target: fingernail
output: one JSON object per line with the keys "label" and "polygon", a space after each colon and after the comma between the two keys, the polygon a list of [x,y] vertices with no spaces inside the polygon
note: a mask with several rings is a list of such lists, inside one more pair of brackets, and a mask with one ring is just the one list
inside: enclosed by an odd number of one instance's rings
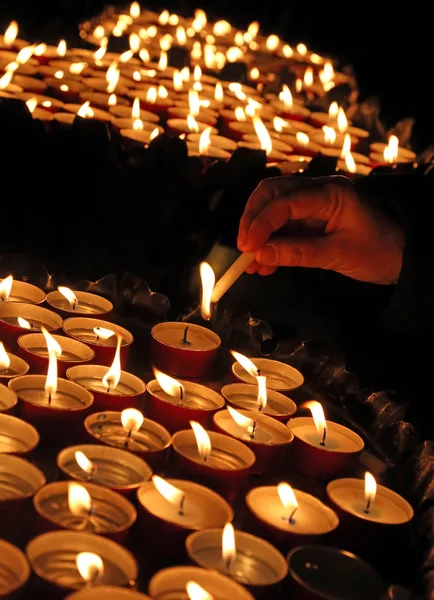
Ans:
{"label": "fingernail", "polygon": [[271,266],[277,264],[278,259],[278,255],[276,249],[270,245],[266,245],[260,250],[258,258],[258,262],[263,265],[267,265]]}

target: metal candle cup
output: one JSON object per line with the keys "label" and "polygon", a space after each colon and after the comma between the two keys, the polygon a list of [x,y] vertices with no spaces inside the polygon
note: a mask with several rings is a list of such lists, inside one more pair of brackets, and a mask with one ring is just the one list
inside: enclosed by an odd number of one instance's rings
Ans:
{"label": "metal candle cup", "polygon": [[63,597],[68,592],[86,587],[86,583],[79,573],[76,563],[76,556],[82,552],[91,552],[96,554],[102,559],[104,567],[103,575],[98,579],[101,584],[127,587],[134,584],[138,574],[138,566],[132,554],[115,542],[101,536],[84,532],[56,531],[43,534],[30,541],[25,550],[28,560],[37,579],[35,583],[41,592]]}
{"label": "metal candle cup", "polygon": [[17,411],[20,416],[36,427],[43,438],[52,439],[62,439],[67,438],[82,430],[83,420],[93,403],[93,398],[92,394],[80,386],[68,380],[58,378],[57,383],[57,391],[51,396],[51,403],[47,398],[45,390],[46,379],[45,375],[26,375],[9,381],[9,386],[17,395],[19,399]]}
{"label": "metal candle cup", "polygon": [[4,540],[0,540],[0,598],[4,599],[15,598],[21,594],[21,590],[28,582],[31,572],[29,564],[24,554],[15,546]]}
{"label": "metal candle cup", "polygon": [[0,413],[7,414],[13,414],[18,401],[17,395],[10,389],[4,385],[0,383]]}
{"label": "metal candle cup", "polygon": [[141,409],[146,388],[145,383],[135,375],[121,370],[119,383],[115,387],[106,389],[102,381],[107,372],[107,367],[99,365],[79,365],[68,369],[66,375],[68,379],[88,390],[94,396],[94,401],[93,410],[99,411],[110,410],[122,410],[126,408],[132,408]]}
{"label": "metal candle cup", "polygon": [[0,454],[0,469],[1,473],[0,490],[0,537],[6,537],[17,535],[27,527],[32,513],[32,498],[38,489],[44,485],[46,481],[43,473],[36,467],[26,460],[18,457],[6,454]]}
{"label": "metal candle cup", "polygon": [[0,414],[0,453],[5,453],[19,455],[24,455],[33,451],[39,442],[39,433],[33,426],[18,418],[8,415]]}
{"label": "metal candle cup", "polygon": [[266,475],[276,474],[282,471],[286,465],[290,446],[294,438],[291,432],[284,425],[272,418],[258,412],[242,410],[238,411],[241,415],[254,421],[256,425],[255,435],[253,436],[244,428],[237,424],[227,409],[216,413],[213,419],[214,425],[214,429],[219,432],[233,437],[241,441],[253,451],[256,457],[256,461],[252,468],[252,473],[258,475]]}
{"label": "metal candle cup", "polygon": [[356,433],[341,425],[327,420],[327,436],[324,446],[312,417],[298,417],[289,421],[287,425],[294,435],[294,441],[291,453],[291,461],[295,469],[305,476],[327,481],[351,472],[357,464],[359,456],[364,447],[364,442]]}
{"label": "metal candle cup", "polygon": [[67,596],[66,600],[153,600],[148,596],[135,591],[112,586],[98,586],[96,587],[75,592]]}
{"label": "metal candle cup", "polygon": [[[32,373],[43,374],[47,373],[49,362],[49,355],[46,342],[43,334],[37,333],[29,333],[18,338],[18,350],[21,356],[25,358],[31,369]],[[95,355],[94,351],[87,345],[71,338],[59,335],[53,335],[54,339],[58,342],[62,349],[62,354],[57,357],[58,377],[65,377],[67,369],[79,363],[87,363],[92,361]]]}
{"label": "metal candle cup", "polygon": [[[20,281],[13,279],[10,295],[5,302],[17,302],[38,305],[43,303],[46,298],[45,292],[39,288],[26,282]],[[5,279],[0,279],[0,285],[3,280]]]}
{"label": "metal candle cup", "polygon": [[178,322],[167,322],[155,325],[151,331],[151,360],[156,367],[166,373],[170,373],[176,376],[190,378],[200,378],[209,374],[212,370],[221,345],[221,341],[218,335],[206,328],[193,324]]}
{"label": "metal candle cup", "polygon": [[194,531],[216,527],[222,527],[233,519],[233,510],[221,496],[205,487],[192,482],[175,479],[169,479],[166,481],[185,494],[182,508],[178,505],[172,503],[159,493],[152,481],[143,484],[137,491],[139,524],[144,535],[153,540],[156,550],[165,555],[175,557],[181,557],[185,551],[185,541],[188,535]]}
{"label": "metal candle cup", "polygon": [[[258,387],[253,385],[245,384],[230,384],[225,386],[221,389],[221,393],[228,403],[236,408],[248,410],[258,410]],[[265,407],[261,412],[266,415],[271,417],[283,423],[287,422],[289,417],[293,416],[297,409],[297,405],[287,396],[272,390],[267,390],[267,403]]]}
{"label": "metal candle cup", "polygon": [[184,396],[182,400],[178,398],[171,396],[162,390],[160,385],[157,380],[152,380],[147,387],[147,392],[146,412],[147,416],[163,425],[169,432],[173,433],[190,427],[190,421],[196,421],[202,425],[206,429],[211,427],[212,421],[214,414],[224,406],[224,400],[220,394],[204,386],[194,383],[186,381],[178,381],[184,387]]}
{"label": "metal candle cup", "polygon": [[256,598],[268,598],[277,593],[276,587],[284,580],[287,575],[288,569],[286,561],[282,554],[269,543],[255,536],[235,529],[235,538],[236,556],[228,566],[223,559],[222,539],[223,529],[207,529],[190,534],[186,541],[186,550],[191,561],[200,567],[218,571],[249,589]]}
{"label": "metal candle cup", "polygon": [[248,478],[255,461],[255,455],[247,446],[235,439],[228,436],[213,432],[207,432],[211,442],[212,451],[205,461],[199,453],[194,431],[190,429],[181,431],[174,434],[172,444],[173,449],[170,464],[174,472],[190,480],[200,483],[222,495],[228,502],[233,502],[247,488]]}
{"label": "metal candle cup", "polygon": [[65,319],[69,317],[86,315],[97,316],[105,319],[109,316],[113,309],[113,304],[109,301],[101,296],[92,293],[73,290],[78,301],[76,307],[72,308],[69,302],[61,292],[56,290],[47,294],[46,301],[50,308]]}
{"label": "metal candle cup", "polygon": [[[7,353],[8,357],[10,361],[10,365],[6,368],[0,367],[0,382],[7,383],[12,379],[19,376],[24,375],[28,372],[30,367],[28,363],[22,358],[13,354]],[[1,398],[0,403],[1,405]],[[1,406],[0,409],[1,412]]]}
{"label": "metal candle cup", "polygon": [[[140,486],[151,478],[152,471],[148,464],[140,458],[126,451],[97,444],[85,444],[66,448],[57,455],[57,466],[65,478],[94,483],[106,487],[126,496],[132,496]],[[86,473],[78,464],[75,457],[76,452],[83,452],[93,465],[95,467],[91,474]]]}
{"label": "metal candle cup", "polygon": [[149,584],[149,593],[155,598],[176,598],[176,600],[189,600],[186,590],[186,586],[189,581],[193,581],[199,585],[215,599],[247,600],[254,600],[250,592],[233,580],[213,570],[198,568],[200,567],[179,566],[177,567],[172,567],[161,570],[153,576]]}
{"label": "metal candle cup", "polygon": [[386,590],[385,583],[375,570],[367,563],[349,552],[325,546],[309,545],[296,548],[288,554],[289,584],[291,596],[300,600],[361,600],[376,600],[382,597]]}
{"label": "metal candle cup", "polygon": [[161,471],[165,464],[168,452],[172,442],[172,437],[168,431],[157,422],[145,418],[139,430],[129,436],[122,426],[121,417],[121,412],[111,411],[106,411],[89,415],[85,420],[84,424],[86,430],[91,437],[98,442],[129,451],[144,459],[152,468],[156,472]]}
{"label": "metal candle cup", "polygon": [[251,529],[256,534],[268,540],[284,552],[296,546],[308,544],[314,541],[326,543],[327,539],[340,523],[336,513],[315,497],[299,490],[294,490],[298,505],[293,518],[291,518],[292,508],[285,508],[279,496],[276,486],[263,486],[251,490],[246,496],[246,504],[250,514]]}
{"label": "metal candle cup", "polygon": [[[260,372],[261,375],[267,377],[267,388],[285,394],[292,392],[303,385],[304,381],[303,375],[296,369],[288,364],[273,360],[260,358],[252,358],[251,361]],[[232,372],[235,380],[250,384],[256,384],[256,378],[250,374],[236,361],[232,366]]]}
{"label": "metal candle cup", "polygon": [[29,328],[21,327],[18,321],[18,317],[25,319],[30,325],[33,330],[40,331],[42,326],[50,332],[57,332],[62,326],[62,320],[60,316],[53,312],[40,306],[25,303],[13,302],[0,303],[0,337],[8,350],[14,350],[17,346],[17,341],[20,336],[30,331]]}
{"label": "metal candle cup", "polygon": [[90,483],[80,483],[91,496],[92,502],[89,514],[84,516],[76,516],[70,511],[68,498],[70,481],[63,481],[51,483],[40,488],[33,498],[33,503],[37,516],[36,530],[40,533],[62,529],[80,531],[101,535],[119,542],[125,542],[137,516],[134,506],[125,498],[119,494],[107,488]]}
{"label": "metal candle cup", "polygon": [[[131,333],[122,327],[110,322],[92,318],[74,317],[65,320],[63,324],[63,330],[66,335],[72,338],[80,341],[91,347],[95,354],[94,363],[110,366],[112,364],[116,350],[117,336],[121,336],[122,340],[120,351],[121,365],[126,364],[130,348],[133,341],[133,337]],[[94,332],[94,328],[108,329],[116,334],[106,339],[98,338],[97,334]]]}

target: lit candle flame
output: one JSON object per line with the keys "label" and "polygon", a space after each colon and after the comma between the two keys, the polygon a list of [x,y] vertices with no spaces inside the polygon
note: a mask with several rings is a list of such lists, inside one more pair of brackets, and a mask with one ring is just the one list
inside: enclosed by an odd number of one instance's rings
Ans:
{"label": "lit candle flame", "polygon": [[171,14],[168,21],[169,25],[175,26],[178,25],[179,21],[179,16],[175,14]]}
{"label": "lit candle flame", "polygon": [[296,47],[297,52],[302,56],[305,56],[307,53],[307,48],[305,44],[303,43],[299,43]]}
{"label": "lit candle flame", "polygon": [[166,52],[162,51],[160,55],[158,66],[161,71],[165,71],[167,69],[168,63],[168,56]]}
{"label": "lit candle flame", "polygon": [[189,600],[214,600],[213,596],[203,589],[200,585],[193,581],[189,581],[186,585],[186,589]]}
{"label": "lit candle flame", "polygon": [[62,348],[60,344],[54,338],[44,327],[41,327],[41,332],[43,333],[46,343],[48,352],[53,353],[56,357],[60,357],[62,354]]}
{"label": "lit candle flame", "polygon": [[80,468],[87,474],[90,475],[96,470],[96,465],[94,465],[82,451],[76,451],[75,454],[75,459]]}
{"label": "lit candle flame", "polygon": [[182,78],[181,73],[179,70],[175,69],[173,73],[173,84],[175,91],[181,91],[183,88],[183,83],[184,83]]}
{"label": "lit candle flame", "polygon": [[117,337],[117,344],[115,353],[113,361],[111,366],[107,372],[102,379],[102,382],[108,393],[111,390],[116,388],[119,382],[121,374],[120,350],[122,338],[119,334]]}
{"label": "lit candle flame", "polygon": [[256,428],[256,424],[254,420],[249,418],[245,416],[235,409],[228,405],[227,410],[238,426],[244,429],[249,433],[253,440]]}
{"label": "lit candle flame", "polygon": [[303,82],[306,88],[307,87],[311,87],[313,83],[313,71],[312,67],[307,67],[304,74]]}
{"label": "lit candle flame", "polygon": [[319,76],[320,79],[323,84],[323,86],[329,83],[334,79],[335,75],[332,63],[328,60],[324,65],[324,69],[320,71]]}
{"label": "lit candle flame", "polygon": [[179,45],[181,46],[185,45],[187,41],[187,37],[185,29],[183,26],[178,26],[176,30],[176,38]]}
{"label": "lit candle flame", "polygon": [[69,288],[64,286],[58,286],[58,291],[66,298],[70,305],[73,310],[75,310],[77,306],[78,302],[78,300],[76,296],[73,291]]}
{"label": "lit candle flame", "polygon": [[116,106],[117,102],[117,97],[114,93],[110,95],[108,99],[108,106]]}
{"label": "lit candle flame", "polygon": [[166,34],[160,38],[160,42],[159,42],[161,50],[166,52],[169,51],[172,46],[173,38],[170,34]]}
{"label": "lit candle flame", "polygon": [[228,35],[231,31],[231,24],[224,20],[220,20],[215,23],[213,29],[213,34],[217,36],[223,36]]}
{"label": "lit candle flame", "polygon": [[337,126],[340,133],[344,133],[347,131],[348,127],[348,122],[344,109],[341,107],[339,107],[337,115]]}
{"label": "lit candle flame", "polygon": [[100,25],[96,27],[93,32],[93,37],[97,40],[101,40],[105,35],[105,28],[101,25]]}
{"label": "lit candle flame", "polygon": [[165,86],[161,85],[158,86],[157,94],[159,98],[168,98],[169,94]]}
{"label": "lit candle flame", "polygon": [[152,140],[159,136],[159,130],[157,126],[151,133],[150,136],[150,140]]}
{"label": "lit candle flame", "polygon": [[113,93],[115,90],[118,84],[120,75],[120,71],[116,68],[113,68],[113,70],[110,66],[106,74],[107,87],[106,89],[109,94]]}
{"label": "lit candle flame", "polygon": [[[145,48],[141,48],[139,51],[139,56],[141,60],[145,63],[149,62],[150,60],[150,56],[149,51]],[[153,72],[155,77],[156,72],[154,71]]]}
{"label": "lit candle flame", "polygon": [[315,426],[317,430],[320,435],[320,444],[325,445],[326,438],[327,432],[327,426],[325,417],[322,405],[316,401],[309,401],[303,405],[310,410],[314,421]]}
{"label": "lit candle flame", "polygon": [[260,27],[260,26],[259,22],[255,21],[251,23],[250,23],[247,29],[247,32],[251,38],[252,39],[254,39],[257,35],[259,31]]}
{"label": "lit candle flame", "polygon": [[92,508],[92,500],[90,495],[88,491],[81,485],[77,483],[70,483],[68,486],[68,506],[71,513],[75,516],[80,517],[84,517],[89,516]]}
{"label": "lit candle flame", "polygon": [[340,155],[341,158],[345,159],[348,154],[351,150],[351,137],[349,133],[345,133],[342,149]]}
{"label": "lit candle flame", "polygon": [[289,88],[286,84],[283,84],[282,89],[282,90],[279,94],[279,98],[283,103],[286,109],[290,110],[293,106],[293,99],[292,94]]}
{"label": "lit candle flame", "polygon": [[96,51],[95,51],[94,55],[93,55],[96,61],[101,61],[104,56],[107,50],[107,48],[102,46]]}
{"label": "lit candle flame", "polygon": [[190,132],[200,133],[200,128],[196,120],[192,115],[188,114],[187,117],[187,125]]}
{"label": "lit candle flame", "polygon": [[259,411],[260,411],[265,409],[267,404],[267,398],[266,377],[264,376],[257,376],[258,388],[257,406]]}
{"label": "lit candle flame", "polygon": [[59,70],[54,73],[54,77],[57,79],[63,79],[64,75],[64,72],[61,70]]}
{"label": "lit candle flame", "polygon": [[151,478],[157,490],[165,499],[171,503],[179,506],[179,514],[183,515],[183,510],[185,499],[185,495],[183,491],[177,488],[168,482],[164,479],[156,475]]}
{"label": "lit candle flame", "polygon": [[256,67],[254,67],[250,70],[249,77],[252,80],[258,80],[260,76],[260,72],[258,68]]}
{"label": "lit candle flame", "polygon": [[200,81],[200,80],[202,76],[202,71],[199,65],[196,65],[193,72],[193,77],[194,81]]}
{"label": "lit candle flame", "polygon": [[277,485],[277,491],[280,499],[285,509],[288,509],[290,512],[288,519],[290,523],[294,523],[294,516],[299,506],[294,491],[290,485],[285,482],[283,482]]}
{"label": "lit candle flame", "polygon": [[33,114],[34,111],[38,103],[37,98],[34,97],[29,99],[26,102],[27,108],[28,108],[30,113]]}
{"label": "lit candle flame", "polygon": [[223,101],[224,97],[223,88],[221,83],[219,82],[217,82],[215,86],[214,97],[216,101],[221,102]]}
{"label": "lit candle flame", "polygon": [[235,531],[233,526],[229,521],[225,526],[223,530],[222,537],[222,553],[223,561],[226,567],[226,571],[229,573],[231,569],[233,563],[236,558],[236,554]]}
{"label": "lit candle flame", "polygon": [[69,68],[69,72],[73,74],[81,74],[84,69],[88,66],[86,62],[79,62],[77,63],[72,63]]}
{"label": "lit candle flame", "polygon": [[1,77],[0,78],[0,90],[2,90],[6,88],[11,82],[13,77],[13,73],[12,71],[8,71]]}
{"label": "lit candle flame", "polygon": [[385,162],[392,164],[395,162],[398,157],[399,140],[397,136],[391,135],[389,139],[388,144],[384,150],[383,155]]}
{"label": "lit candle flame", "polygon": [[[215,284],[215,274],[211,266],[207,262],[202,262],[200,266],[200,271],[202,290],[201,313],[202,318],[206,320],[210,320],[212,313],[211,303],[212,301],[212,295]],[[204,141],[202,139],[204,134],[202,134],[200,138],[203,145]],[[204,133],[212,131],[209,129],[204,131]],[[210,141],[209,133],[208,135],[208,140]],[[199,143],[199,148],[201,148],[200,141]],[[206,150],[209,148],[206,145]],[[205,155],[208,152],[204,152]],[[200,152],[202,154],[201,149]]]}
{"label": "lit candle flame", "polygon": [[11,47],[16,39],[18,34],[18,23],[15,21],[11,21],[11,22],[5,31],[3,38],[3,42],[6,47]]}
{"label": "lit candle flame", "polygon": [[257,136],[258,136],[262,150],[266,151],[267,157],[271,153],[272,149],[272,140],[270,135],[265,125],[262,120],[258,117],[253,117],[253,125]]}
{"label": "lit candle flame", "polygon": [[140,113],[141,115],[140,108],[140,102],[139,98],[135,98],[133,102],[131,114],[131,118],[133,119],[137,119],[140,118]]}
{"label": "lit candle flame", "polygon": [[184,397],[184,386],[179,382],[175,379],[161,372],[154,368],[154,373],[157,380],[162,390],[168,395],[174,397],[178,397],[182,401]]}
{"label": "lit candle flame", "polygon": [[296,135],[296,140],[300,147],[307,147],[309,144],[309,137],[306,133],[302,132],[297,132]]}
{"label": "lit candle flame", "polygon": [[69,86],[67,84],[64,84],[60,85],[60,90],[64,92],[68,92],[69,90]]}
{"label": "lit candle flame", "polygon": [[31,330],[32,328],[32,326],[30,322],[25,319],[21,317],[18,317],[17,320],[20,327],[22,328]]}
{"label": "lit candle flame", "polygon": [[56,393],[58,384],[57,377],[57,359],[62,353],[62,349],[60,345],[43,326],[41,330],[44,336],[47,346],[49,357],[49,362],[45,386],[45,390],[47,398],[49,404],[51,404],[52,396]]}
{"label": "lit candle flame", "polygon": [[197,91],[193,89],[190,89],[188,93],[188,97],[190,114],[194,117],[198,117],[200,110],[200,102],[199,95]]}
{"label": "lit candle flame", "polygon": [[290,45],[286,44],[285,44],[282,49],[283,56],[286,58],[290,58],[294,55],[294,51]]}
{"label": "lit candle flame", "polygon": [[193,430],[195,436],[199,454],[202,459],[206,462],[211,454],[212,448],[211,441],[209,436],[205,429],[199,423],[194,421],[190,421],[190,424]]}
{"label": "lit candle flame", "polygon": [[163,10],[161,14],[159,15],[158,20],[159,24],[164,26],[168,24],[169,18],[170,15],[168,10]]}
{"label": "lit candle flame", "polygon": [[2,342],[0,342],[0,370],[7,370],[10,366],[10,361],[11,363],[9,356],[6,351]]}
{"label": "lit candle flame", "polygon": [[13,283],[13,276],[9,275],[0,282],[0,297],[1,301],[7,301],[10,295]]}
{"label": "lit candle flame", "polygon": [[45,52],[47,50],[47,46],[45,43],[41,43],[37,45],[34,50],[34,55],[38,56],[42,56]]}
{"label": "lit candle flame", "polygon": [[324,133],[324,142],[325,144],[329,144],[331,145],[335,143],[336,139],[336,132],[334,128],[326,125],[324,125],[322,129]]}
{"label": "lit candle flame", "polygon": [[102,577],[104,570],[104,563],[99,555],[89,552],[80,552],[76,558],[76,563],[79,573],[86,583],[90,584],[94,584]]}
{"label": "lit candle flame", "polygon": [[272,34],[267,38],[266,43],[266,47],[268,51],[273,52],[277,49],[280,43],[280,40],[278,36],[274,34]]}
{"label": "lit candle flame", "polygon": [[196,9],[194,13],[194,19],[192,24],[192,28],[193,28],[195,32],[200,32],[204,27],[207,23],[207,17],[205,12],[201,9]]}
{"label": "lit candle flame", "polygon": [[66,42],[63,38],[62,40],[60,40],[56,50],[57,55],[61,57],[64,57],[66,53],[67,47]]}
{"label": "lit candle flame", "polygon": [[140,119],[135,119],[133,123],[133,130],[137,131],[145,129],[144,128],[144,124],[142,120]]}
{"label": "lit candle flame", "polygon": [[237,106],[234,111],[235,117],[238,122],[243,122],[247,120],[247,118],[243,108],[241,106]]}
{"label": "lit candle flame", "polygon": [[231,354],[236,360],[251,376],[256,377],[260,376],[260,371],[252,361],[247,357],[238,352],[231,350]]}
{"label": "lit candle flame", "polygon": [[134,54],[132,50],[128,50],[119,55],[119,62],[123,63],[124,64],[131,60],[132,59]]}
{"label": "lit candle flame", "polygon": [[123,428],[127,435],[127,440],[135,433],[139,430],[144,421],[144,417],[142,413],[136,409],[132,408],[128,408],[123,410],[121,414],[121,421]]}
{"label": "lit candle flame", "polygon": [[99,339],[106,340],[115,335],[115,332],[111,330],[101,327],[94,327],[94,329],[93,330],[97,338],[97,342]]}
{"label": "lit candle flame", "polygon": [[151,104],[155,104],[155,103],[157,99],[157,88],[155,87],[150,87],[148,90],[146,97],[146,101]]}
{"label": "lit candle flame", "polygon": [[365,474],[365,493],[366,507],[364,512],[367,514],[369,513],[376,496],[377,485],[375,479],[371,473],[367,472]]}
{"label": "lit candle flame", "polygon": [[15,61],[13,61],[5,66],[4,68],[5,72],[12,73],[13,73],[18,69],[19,65],[19,63]]}
{"label": "lit candle flame", "polygon": [[90,101],[86,101],[80,108],[77,112],[77,116],[84,118],[91,118],[94,116],[94,112],[90,107]]}
{"label": "lit candle flame", "polygon": [[129,36],[129,43],[131,52],[136,53],[139,51],[141,45],[141,41],[140,36],[136,33],[132,32]]}
{"label": "lit candle flame", "polygon": [[243,53],[241,49],[237,46],[233,46],[229,48],[228,49],[226,53],[226,57],[229,62],[233,63],[239,60],[243,57]]}
{"label": "lit candle flame", "polygon": [[356,173],[357,171],[357,167],[353,156],[351,152],[350,151],[346,153],[345,160],[345,164],[347,169],[349,173]]}
{"label": "lit candle flame", "polygon": [[135,1],[131,3],[130,10],[130,16],[134,19],[138,18],[140,16],[141,12],[141,8],[139,2]]}

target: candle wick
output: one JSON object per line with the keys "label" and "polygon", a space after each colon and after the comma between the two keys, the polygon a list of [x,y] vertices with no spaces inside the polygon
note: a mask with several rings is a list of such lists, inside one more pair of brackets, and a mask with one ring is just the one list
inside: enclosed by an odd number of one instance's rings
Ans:
{"label": "candle wick", "polygon": [[179,515],[183,516],[184,515],[184,511],[185,495],[183,495],[181,500],[180,503],[179,511]]}
{"label": "candle wick", "polygon": [[250,438],[253,439],[255,438],[255,434],[257,425],[256,421],[254,421],[250,434]]}
{"label": "candle wick", "polygon": [[180,397],[178,405],[181,405],[184,399],[184,389],[182,385],[181,384],[179,388],[180,390]]}
{"label": "candle wick", "polygon": [[96,342],[98,345],[99,341],[99,335],[96,334]]}
{"label": "candle wick", "polygon": [[366,508],[364,509],[364,513],[367,514],[371,513],[370,512],[371,505],[372,501],[370,497],[367,501]]}
{"label": "candle wick", "polygon": [[48,404],[51,405],[51,391],[49,391],[48,394]]}
{"label": "candle wick", "polygon": [[290,524],[294,524],[295,523],[294,516],[298,509],[296,506],[290,515],[288,520]]}
{"label": "candle wick", "polygon": [[189,326],[186,326],[184,332],[182,339],[182,343],[187,345],[191,345],[191,342],[187,340],[188,330],[189,330]]}
{"label": "candle wick", "polygon": [[261,375],[261,370],[259,369],[257,369],[257,377],[260,377]]}
{"label": "candle wick", "polygon": [[77,305],[77,300],[74,300],[72,304],[72,310],[74,310],[75,312]]}
{"label": "candle wick", "polygon": [[327,429],[328,428],[324,427],[323,435],[322,439],[320,443],[321,446],[325,446],[326,439],[327,433]]}
{"label": "candle wick", "polygon": [[91,471],[89,475],[88,481],[92,481],[94,475],[97,469],[97,465],[93,464],[91,470]]}

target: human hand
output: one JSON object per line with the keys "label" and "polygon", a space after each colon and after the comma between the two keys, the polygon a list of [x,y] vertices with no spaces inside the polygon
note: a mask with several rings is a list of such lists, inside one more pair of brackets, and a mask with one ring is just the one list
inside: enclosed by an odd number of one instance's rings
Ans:
{"label": "human hand", "polygon": [[374,207],[360,200],[351,182],[343,177],[335,176],[313,179],[282,177],[270,178],[261,182],[249,199],[240,222],[238,240],[238,248],[244,252],[256,252],[255,260],[246,272],[270,275],[280,266],[301,266],[332,270],[357,280],[380,284],[395,283],[401,271],[404,242],[403,232],[396,224]]}

